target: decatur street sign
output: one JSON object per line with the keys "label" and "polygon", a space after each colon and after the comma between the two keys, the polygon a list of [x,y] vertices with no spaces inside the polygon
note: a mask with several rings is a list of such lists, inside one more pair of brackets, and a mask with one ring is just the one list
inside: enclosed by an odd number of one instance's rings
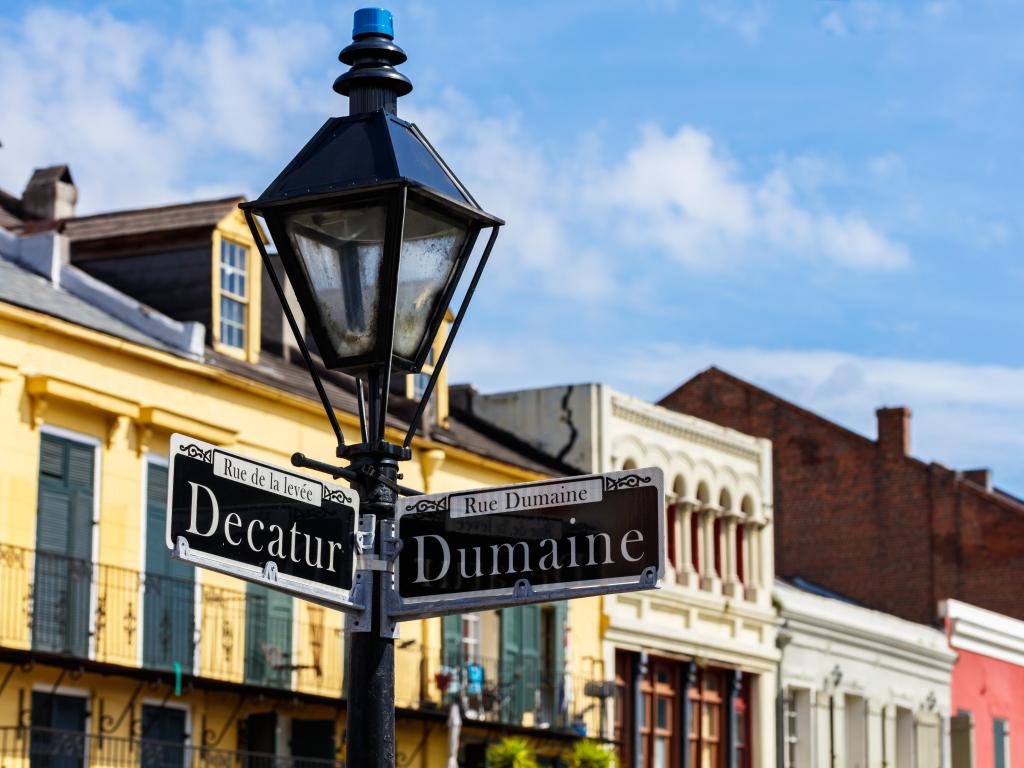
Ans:
{"label": "decatur street sign", "polygon": [[656,587],[664,571],[664,508],[663,475],[658,468],[649,468],[487,489],[413,497],[397,501],[397,558],[388,613],[397,620],[526,602],[535,602]]}
{"label": "decatur street sign", "polygon": [[168,486],[167,545],[177,559],[275,588],[309,600],[345,610],[361,610],[350,601],[355,565],[355,535],[358,513],[358,496],[353,490],[317,480],[218,448],[190,437],[176,434],[171,436]]}

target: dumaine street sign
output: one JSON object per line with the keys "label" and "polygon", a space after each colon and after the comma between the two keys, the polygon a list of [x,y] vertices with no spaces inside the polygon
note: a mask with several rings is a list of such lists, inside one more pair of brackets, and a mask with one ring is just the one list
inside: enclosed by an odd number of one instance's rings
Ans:
{"label": "dumaine street sign", "polygon": [[171,436],[168,487],[166,542],[174,558],[270,587],[334,608],[355,612],[363,609],[351,601],[355,564],[355,539],[359,500],[354,490],[318,480],[227,451],[185,435],[175,434]]}
{"label": "dumaine street sign", "polygon": [[655,588],[665,571],[663,474],[659,468],[647,468],[486,489],[403,498],[397,502],[397,559],[387,611],[392,621],[501,606]]}

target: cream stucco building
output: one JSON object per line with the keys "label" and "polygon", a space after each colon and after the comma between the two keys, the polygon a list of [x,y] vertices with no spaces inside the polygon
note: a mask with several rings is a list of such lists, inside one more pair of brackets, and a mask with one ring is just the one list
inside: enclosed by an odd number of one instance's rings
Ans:
{"label": "cream stucco building", "polygon": [[783,623],[780,633],[782,650],[781,673],[783,712],[780,745],[783,768],[865,768],[884,765],[893,768],[939,768],[949,765],[949,729],[951,672],[957,654],[950,650],[942,630],[908,621],[837,598],[810,584],[799,582],[793,585],[778,581],[774,588]]}
{"label": "cream stucco building", "polygon": [[[589,663],[614,685],[615,695],[608,697],[603,734],[619,741],[624,766],[677,766],[681,768],[767,768],[775,763],[776,620],[771,601],[773,574],[771,443],[648,403],[598,383],[485,395],[464,388],[455,394],[464,409],[513,433],[585,472],[601,472],[656,465],[665,473],[668,574],[660,590],[587,599],[593,621],[603,627],[600,653]],[[576,618],[585,616],[582,610],[573,615],[572,632],[581,631]]]}

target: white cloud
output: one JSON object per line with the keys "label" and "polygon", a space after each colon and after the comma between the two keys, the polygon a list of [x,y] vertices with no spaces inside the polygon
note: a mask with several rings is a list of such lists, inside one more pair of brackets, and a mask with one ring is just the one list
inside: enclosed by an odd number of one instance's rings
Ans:
{"label": "white cloud", "polygon": [[745,179],[738,164],[716,146],[709,135],[686,125],[671,136],[656,128],[648,128],[637,146],[596,186],[591,201],[613,215],[624,212],[623,241],[648,244],[691,266],[710,267],[726,262],[785,256],[830,262],[844,267],[865,270],[887,270],[907,268],[912,261],[907,247],[890,239],[857,211],[814,210],[796,202],[791,173],[780,165],[759,181]]}
{"label": "white cloud", "polygon": [[[176,38],[149,24],[125,22],[103,12],[82,14],[37,7],[0,37],[0,142],[0,186],[18,194],[35,166],[69,162],[80,191],[80,212],[159,203],[190,196],[197,185],[195,177],[204,157],[230,150],[254,156],[273,150],[286,121],[310,107],[302,103],[302,73],[325,30],[305,24],[274,28],[210,29],[200,39]],[[244,192],[237,179],[232,190]]]}

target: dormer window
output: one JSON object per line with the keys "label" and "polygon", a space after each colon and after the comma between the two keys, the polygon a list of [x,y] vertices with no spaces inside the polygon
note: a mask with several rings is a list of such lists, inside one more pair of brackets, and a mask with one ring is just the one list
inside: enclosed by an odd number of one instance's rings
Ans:
{"label": "dormer window", "polygon": [[245,247],[226,239],[222,239],[220,255],[220,294],[219,298],[220,318],[219,341],[226,346],[240,350],[246,350],[246,320],[248,299],[247,280],[247,269],[248,253]]}

